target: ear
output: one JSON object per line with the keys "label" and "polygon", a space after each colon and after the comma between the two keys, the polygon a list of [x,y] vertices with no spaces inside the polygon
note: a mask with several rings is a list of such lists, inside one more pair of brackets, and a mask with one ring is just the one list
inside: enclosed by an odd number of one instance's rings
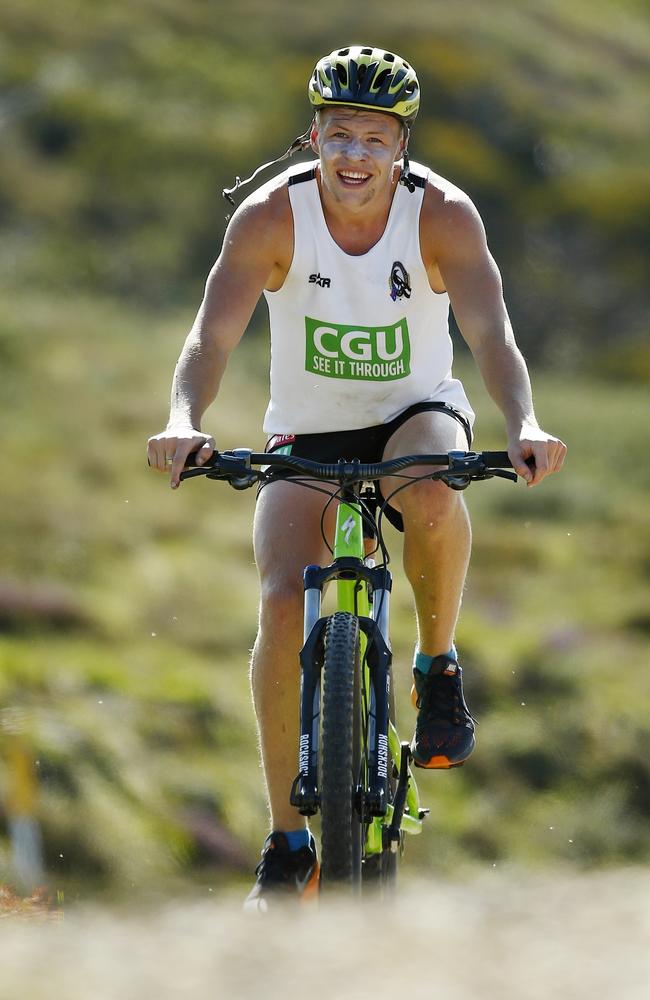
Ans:
{"label": "ear", "polygon": [[402,131],[398,149],[398,153],[396,161],[402,158],[407,149],[410,136],[410,130],[408,125],[403,125]]}
{"label": "ear", "polygon": [[319,155],[318,138],[319,132],[317,123],[315,118],[312,122],[310,130],[310,146],[312,150],[315,154]]}
{"label": "ear", "polygon": [[395,155],[395,163],[399,163],[404,155],[409,139],[409,134],[408,125],[404,125],[400,130],[400,135],[399,142],[397,146],[397,151]]}

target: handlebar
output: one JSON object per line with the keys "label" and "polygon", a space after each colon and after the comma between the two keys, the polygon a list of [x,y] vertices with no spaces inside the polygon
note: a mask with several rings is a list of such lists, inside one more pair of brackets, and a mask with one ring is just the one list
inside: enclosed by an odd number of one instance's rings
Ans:
{"label": "handlebar", "polygon": [[195,452],[187,458],[185,471],[181,473],[181,480],[202,476],[211,479],[228,481],[235,489],[246,489],[258,483],[274,480],[273,470],[283,469],[302,474],[312,479],[337,482],[342,485],[374,480],[397,474],[416,466],[437,466],[430,478],[443,481],[453,489],[463,490],[473,481],[497,477],[505,478],[516,482],[518,476],[512,471],[512,464],[507,452],[473,452],[453,451],[441,454],[427,454],[404,456],[383,462],[364,464],[355,459],[351,461],[341,460],[336,463],[321,463],[297,456],[272,453],[257,453],[245,448],[238,448],[231,451],[216,452],[201,467],[194,464]]}

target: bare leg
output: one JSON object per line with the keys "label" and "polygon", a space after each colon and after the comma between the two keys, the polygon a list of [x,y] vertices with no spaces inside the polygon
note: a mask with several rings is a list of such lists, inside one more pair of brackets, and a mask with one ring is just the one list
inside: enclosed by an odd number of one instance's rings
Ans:
{"label": "bare leg", "polygon": [[[468,514],[462,495],[443,484],[426,480],[400,491],[390,503],[402,512],[405,531],[403,559],[405,571],[413,589],[416,607],[418,628],[418,643],[420,650],[432,656],[448,652],[452,646],[471,549],[471,530]],[[385,459],[406,454],[445,452],[452,449],[465,449],[467,445],[464,431],[454,419],[445,414],[430,412],[416,415],[399,428],[389,441],[384,454]],[[383,481],[382,490],[386,496],[404,481],[393,479]],[[410,470],[410,475],[428,471],[424,468]]]}
{"label": "bare leg", "polygon": [[262,762],[266,782],[273,830],[297,830],[307,822],[289,802],[291,784],[298,770],[299,716],[299,652],[302,645],[303,609],[302,569],[309,563],[322,563],[327,555],[320,533],[320,519],[325,500],[322,496],[286,482],[277,482],[264,489],[257,505],[254,530],[254,545],[261,590],[259,629],[253,652],[251,666],[251,683],[259,733]]}

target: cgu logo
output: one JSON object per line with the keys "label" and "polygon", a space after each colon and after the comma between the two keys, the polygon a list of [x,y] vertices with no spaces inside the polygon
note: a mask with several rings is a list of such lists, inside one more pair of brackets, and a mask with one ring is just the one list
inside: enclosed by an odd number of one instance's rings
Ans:
{"label": "cgu logo", "polygon": [[[327,341],[327,338],[338,338],[337,329],[325,326],[319,326],[314,332],[314,341],[317,350],[324,356],[334,358],[339,356],[339,352],[351,360],[368,361],[373,360],[373,332],[375,336],[375,351],[378,358],[385,361],[394,360],[402,355],[404,347],[404,339],[401,324],[391,330],[393,343],[391,348],[388,343],[387,330],[372,331],[364,330],[351,330],[342,335],[339,341]],[[331,348],[336,342],[336,349]]]}
{"label": "cgu logo", "polygon": [[408,326],[405,318],[393,325],[380,328],[349,326],[328,323],[306,317],[306,370],[329,377],[358,380],[384,381],[402,378],[410,373],[410,346]]}

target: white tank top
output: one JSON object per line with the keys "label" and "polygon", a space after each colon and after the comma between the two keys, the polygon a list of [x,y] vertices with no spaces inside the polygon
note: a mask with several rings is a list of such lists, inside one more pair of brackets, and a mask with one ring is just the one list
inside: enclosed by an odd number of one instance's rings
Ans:
{"label": "white tank top", "polygon": [[473,423],[474,415],[460,382],[451,377],[452,345],[448,330],[449,298],[432,291],[420,252],[419,220],[429,169],[411,163],[411,176],[416,186],[413,193],[400,184],[395,191],[386,227],[379,241],[364,255],[349,255],[332,238],[324,218],[314,164],[301,164],[286,171],[294,229],[294,251],[291,265],[281,290],[265,292],[270,316],[271,344],[270,400],[263,426],[267,434],[301,434],[356,429],[386,423],[413,404],[424,401],[443,401],[457,408]]}

